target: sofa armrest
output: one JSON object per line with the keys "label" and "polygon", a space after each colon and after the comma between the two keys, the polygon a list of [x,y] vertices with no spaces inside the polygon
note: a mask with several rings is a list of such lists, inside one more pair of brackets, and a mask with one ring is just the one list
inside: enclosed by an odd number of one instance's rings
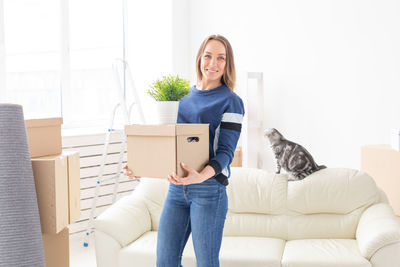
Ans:
{"label": "sofa armrest", "polygon": [[385,246],[377,251],[371,258],[370,261],[371,265],[375,267],[387,267],[400,266],[400,242],[398,242]]}
{"label": "sofa armrest", "polygon": [[95,241],[96,263],[96,267],[118,267],[118,254],[121,248],[120,243],[115,240],[115,239],[99,230],[96,229],[94,232]]}
{"label": "sofa armrest", "polygon": [[373,255],[380,249],[386,246],[400,241],[400,224],[395,216],[391,207],[386,203],[379,203],[371,206],[365,210],[361,217],[357,228],[356,235],[357,242],[361,253],[366,259],[370,260]]}
{"label": "sofa armrest", "polygon": [[97,217],[94,221],[94,228],[107,234],[113,238],[123,247],[134,241],[144,233],[151,230],[151,221],[149,212],[142,198],[141,199],[134,191],[131,195],[121,198]]}

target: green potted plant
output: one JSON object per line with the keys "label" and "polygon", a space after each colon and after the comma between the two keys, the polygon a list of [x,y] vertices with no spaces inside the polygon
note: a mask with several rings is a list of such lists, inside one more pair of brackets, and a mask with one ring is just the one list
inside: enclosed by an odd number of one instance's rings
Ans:
{"label": "green potted plant", "polygon": [[151,84],[151,88],[146,92],[150,95],[155,99],[159,116],[159,122],[163,124],[166,123],[176,123],[177,119],[178,110],[179,104],[179,100],[185,96],[188,95],[190,87],[190,81],[183,79],[178,76],[169,75],[162,78],[163,79],[158,79]]}

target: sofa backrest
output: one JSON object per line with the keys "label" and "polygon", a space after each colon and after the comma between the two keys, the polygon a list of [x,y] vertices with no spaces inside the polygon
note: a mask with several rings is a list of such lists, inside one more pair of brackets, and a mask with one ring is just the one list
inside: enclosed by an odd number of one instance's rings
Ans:
{"label": "sofa backrest", "polygon": [[229,210],[223,235],[261,236],[282,238],[287,240],[309,238],[354,238],[360,216],[365,209],[378,201],[380,193],[371,177],[365,173],[350,169],[338,169],[330,168],[321,170],[300,181],[287,182],[287,174],[276,175],[257,169],[232,168],[232,174],[227,191],[229,202]]}
{"label": "sofa backrest", "polygon": [[[309,238],[354,238],[359,219],[364,210],[381,199],[380,193],[371,177],[363,172],[349,169],[336,169],[330,168],[321,170],[300,181],[287,182],[287,174],[276,174],[258,169],[232,167],[227,189],[228,201],[228,212],[225,224],[224,235],[229,236],[258,236],[282,238],[287,240]],[[133,193],[142,195],[151,215],[152,225],[152,230],[158,230],[158,224],[162,208],[168,190],[169,182],[165,179],[159,179],[143,178]]]}
{"label": "sofa backrest", "polygon": [[224,236],[254,236],[273,237],[286,239],[287,235],[288,218],[286,214],[287,208],[287,176],[283,174],[276,175],[260,169],[238,168],[231,168],[231,176],[227,187],[228,203],[228,212],[225,223],[224,232]]}

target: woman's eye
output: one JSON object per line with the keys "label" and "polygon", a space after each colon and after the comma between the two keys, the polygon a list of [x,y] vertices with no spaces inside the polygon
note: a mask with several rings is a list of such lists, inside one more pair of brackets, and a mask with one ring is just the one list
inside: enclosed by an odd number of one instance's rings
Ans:
{"label": "woman's eye", "polygon": [[211,58],[210,55],[206,55],[203,57],[207,58]]}
{"label": "woman's eye", "polygon": [[220,57],[217,59],[221,60],[225,60],[225,58],[224,57]]}

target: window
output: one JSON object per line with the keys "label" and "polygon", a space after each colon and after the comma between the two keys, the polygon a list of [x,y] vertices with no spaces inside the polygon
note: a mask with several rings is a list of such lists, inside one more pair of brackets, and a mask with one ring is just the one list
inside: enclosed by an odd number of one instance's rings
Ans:
{"label": "window", "polygon": [[60,23],[59,16],[60,10],[59,1],[49,0],[34,1],[24,0],[15,1],[9,0],[4,0],[3,4],[4,12],[5,67],[6,88],[2,90],[3,98],[5,102],[21,104],[23,106],[25,117],[48,117],[61,116],[60,72]]}
{"label": "window", "polygon": [[86,127],[96,125],[106,125],[110,118],[111,113],[118,100],[118,94],[114,87],[112,64],[115,59],[124,57],[123,50],[124,50],[123,43],[124,36],[123,29],[123,14],[122,1],[108,0],[70,0],[69,11],[70,39],[70,81],[68,90],[63,91],[63,113],[65,124],[72,126]]}
{"label": "window", "polygon": [[[4,24],[0,18],[0,59],[5,58],[0,63],[0,101],[23,105],[25,118],[37,118],[62,116],[64,121],[63,128],[96,126],[107,128],[112,111],[119,99],[115,88],[112,65],[115,58],[123,58],[129,62],[134,80],[146,118],[154,116],[154,101],[145,93],[154,80],[170,73],[172,68],[172,0],[162,0],[135,1],[119,0],[38,0],[34,1],[24,0],[0,0],[0,14],[4,14]],[[118,112],[117,121],[122,122],[122,114]],[[127,97],[129,97],[129,88],[124,88]]]}

